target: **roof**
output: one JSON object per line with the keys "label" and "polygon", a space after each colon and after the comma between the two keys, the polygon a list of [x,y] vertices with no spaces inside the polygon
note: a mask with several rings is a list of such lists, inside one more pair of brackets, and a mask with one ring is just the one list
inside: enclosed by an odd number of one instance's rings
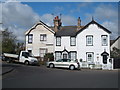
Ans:
{"label": "roof", "polygon": [[59,29],[61,30],[58,30],[55,34],[55,36],[75,36],[76,35],[77,27],[78,26],[63,26]]}
{"label": "roof", "polygon": [[97,21],[92,20],[92,21],[88,23],[88,24],[84,26],[80,26],[78,30],[78,26],[62,26],[60,30],[58,30],[55,34],[55,36],[75,36],[84,30],[91,24],[95,24],[99,27],[103,29],[105,32],[110,33],[112,33],[110,31],[101,25],[96,22]]}
{"label": "roof", "polygon": [[42,25],[51,32],[54,33],[55,33],[53,29],[50,28],[52,27],[50,27],[43,22],[41,21],[40,21],[37,23],[30,29],[24,34],[27,35],[34,29],[39,25]]}
{"label": "roof", "polygon": [[90,22],[78,31],[77,34],[78,34],[88,27],[90,24],[96,24],[97,26],[101,28],[108,33],[112,33],[110,31],[101,25],[97,23],[97,22],[92,19],[92,21]]}
{"label": "roof", "polygon": [[110,46],[116,41],[114,40],[110,40]]}
{"label": "roof", "polygon": [[115,40],[111,40],[111,45],[109,46],[112,46],[120,37],[119,35]]}

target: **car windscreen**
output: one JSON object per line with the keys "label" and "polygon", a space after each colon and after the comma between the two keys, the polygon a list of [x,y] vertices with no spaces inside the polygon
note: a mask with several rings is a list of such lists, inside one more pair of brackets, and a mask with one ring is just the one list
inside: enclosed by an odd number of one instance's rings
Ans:
{"label": "car windscreen", "polygon": [[28,57],[32,57],[30,53],[28,52],[22,52],[22,56]]}

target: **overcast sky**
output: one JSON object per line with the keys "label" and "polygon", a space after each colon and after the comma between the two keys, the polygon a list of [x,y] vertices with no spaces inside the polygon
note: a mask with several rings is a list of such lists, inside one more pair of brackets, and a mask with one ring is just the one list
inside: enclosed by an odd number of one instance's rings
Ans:
{"label": "overcast sky", "polygon": [[[0,6],[0,12],[2,9],[2,18],[0,15],[0,20],[2,20],[3,24],[3,28],[7,28],[14,33],[16,36],[17,34],[18,40],[23,41],[25,40],[25,32],[30,28],[37,22],[40,20],[41,20],[50,26],[53,26],[53,18],[57,15],[62,14],[62,25],[77,25],[77,18],[80,17],[82,21],[82,25],[85,25],[91,21],[92,16],[94,16],[95,21],[96,21],[108,29],[112,32],[111,37],[113,39],[117,38],[118,36],[118,3],[116,2],[77,2],[13,2],[7,1],[9,2],[1,3]],[[54,16],[53,15],[51,14],[54,14]]]}

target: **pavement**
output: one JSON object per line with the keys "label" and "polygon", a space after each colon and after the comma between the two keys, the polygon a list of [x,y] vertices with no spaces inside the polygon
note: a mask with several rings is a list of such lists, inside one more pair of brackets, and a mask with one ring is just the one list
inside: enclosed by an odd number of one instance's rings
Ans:
{"label": "pavement", "polygon": [[10,64],[9,64],[6,62],[0,60],[0,75],[3,75],[8,73],[14,70],[14,67]]}

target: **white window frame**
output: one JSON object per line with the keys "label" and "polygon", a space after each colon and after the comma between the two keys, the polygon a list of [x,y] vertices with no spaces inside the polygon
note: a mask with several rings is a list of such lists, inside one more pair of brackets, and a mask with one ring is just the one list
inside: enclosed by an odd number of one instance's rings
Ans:
{"label": "white window frame", "polygon": [[40,57],[42,57],[43,58],[47,52],[47,49],[45,48],[40,48]]}
{"label": "white window frame", "polygon": [[56,60],[61,59],[61,52],[55,52],[55,58]]}
{"label": "white window frame", "polygon": [[28,43],[32,43],[33,41],[33,34],[29,34],[28,37]]}
{"label": "white window frame", "polygon": [[40,41],[47,41],[47,35],[45,34],[40,34]]}
{"label": "white window frame", "polygon": [[56,46],[61,46],[61,37],[56,37]]}
{"label": "white window frame", "polygon": [[77,56],[76,57],[77,53],[75,51],[71,51],[70,54],[70,59],[75,60],[76,60]]}
{"label": "white window frame", "polygon": [[87,35],[86,38],[86,46],[93,46],[93,35]]}
{"label": "white window frame", "polygon": [[[107,46],[108,44],[108,36],[107,35],[103,35],[101,36],[102,42],[102,46]],[[103,40],[106,39],[106,41]]]}
{"label": "white window frame", "polygon": [[[86,56],[87,62],[89,62],[93,63],[94,61],[94,53],[92,52],[87,52],[86,55],[88,56]],[[92,57],[88,57],[90,54],[91,56]]]}
{"label": "white window frame", "polygon": [[70,37],[70,46],[76,46],[76,37]]}

